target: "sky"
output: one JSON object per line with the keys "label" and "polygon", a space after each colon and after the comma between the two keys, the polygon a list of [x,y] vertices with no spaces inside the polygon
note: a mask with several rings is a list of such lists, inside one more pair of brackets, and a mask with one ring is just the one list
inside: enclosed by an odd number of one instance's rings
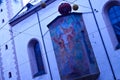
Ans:
{"label": "sky", "polygon": [[23,3],[24,5],[28,3],[30,0],[23,0]]}
{"label": "sky", "polygon": [[[25,5],[29,2],[32,2],[34,4],[35,2],[35,4],[39,2],[42,0],[24,0],[23,1],[24,6]],[[43,0],[42,1],[46,1],[47,0]]]}

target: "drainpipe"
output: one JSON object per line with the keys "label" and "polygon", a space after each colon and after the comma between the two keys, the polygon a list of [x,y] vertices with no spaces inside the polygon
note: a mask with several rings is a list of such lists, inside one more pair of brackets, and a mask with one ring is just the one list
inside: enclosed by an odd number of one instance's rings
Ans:
{"label": "drainpipe", "polygon": [[97,27],[98,31],[100,35],[100,36],[103,46],[104,49],[109,63],[110,65],[111,70],[113,75],[114,80],[116,80],[116,77],[114,72],[113,67],[108,54],[104,41],[99,27],[96,17],[94,11],[92,4],[90,0],[88,0],[89,2],[90,7],[92,11],[93,16]]}
{"label": "drainpipe", "polygon": [[51,80],[53,80],[52,73],[51,74],[50,64],[48,58],[47,51],[45,45],[44,36],[43,35],[41,26],[40,21],[39,14],[37,10],[36,12],[38,21],[40,32],[42,37],[43,45],[45,52],[47,61],[50,74]]}

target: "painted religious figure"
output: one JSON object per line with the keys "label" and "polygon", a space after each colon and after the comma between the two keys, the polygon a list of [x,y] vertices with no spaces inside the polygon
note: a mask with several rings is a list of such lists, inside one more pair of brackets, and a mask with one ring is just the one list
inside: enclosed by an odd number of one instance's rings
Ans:
{"label": "painted religious figure", "polygon": [[58,66],[59,71],[61,78],[61,80],[73,80],[82,79],[92,74],[99,73],[99,72],[91,46],[88,38],[87,33],[84,26],[83,25],[83,21],[81,17],[81,14],[75,13],[71,13],[71,14],[64,16],[57,17],[53,22],[48,25],[48,27],[50,30],[51,37],[53,44],[55,54]]}

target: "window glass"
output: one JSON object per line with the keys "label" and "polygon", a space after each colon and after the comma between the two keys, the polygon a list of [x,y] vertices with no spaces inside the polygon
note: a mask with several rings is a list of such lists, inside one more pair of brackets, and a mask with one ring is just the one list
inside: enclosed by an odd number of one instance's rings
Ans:
{"label": "window glass", "polygon": [[41,52],[40,46],[38,41],[36,40],[31,40],[29,44],[28,45],[29,58],[30,62],[31,69],[33,78],[40,76],[44,74],[45,74],[45,70],[44,66],[43,59]]}
{"label": "window glass", "polygon": [[120,43],[120,6],[113,6],[109,9],[108,13],[110,20],[114,30],[116,36],[119,43]]}
{"label": "window glass", "polygon": [[2,0],[0,0],[0,5],[2,2]]}
{"label": "window glass", "polygon": [[41,53],[39,43],[37,41],[34,46],[34,51],[37,65],[38,71],[34,76],[36,76],[41,75],[45,73],[43,62]]}

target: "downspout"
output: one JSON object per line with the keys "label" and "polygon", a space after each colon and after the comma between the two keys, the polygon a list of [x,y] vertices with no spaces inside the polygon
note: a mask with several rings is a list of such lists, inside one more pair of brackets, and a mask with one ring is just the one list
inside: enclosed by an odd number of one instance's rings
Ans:
{"label": "downspout", "polygon": [[88,0],[89,2],[90,7],[92,11],[93,16],[97,27],[98,31],[100,35],[100,36],[103,46],[104,49],[109,63],[110,65],[111,70],[113,75],[114,80],[116,80],[116,77],[114,72],[113,67],[108,54],[104,41],[99,27],[97,20],[95,15],[94,10],[92,6],[92,4],[90,0]]}
{"label": "downspout", "polygon": [[50,64],[48,58],[47,51],[45,45],[44,37],[42,32],[41,23],[40,25],[40,20],[39,15],[37,10],[36,12],[38,21],[40,32],[42,37],[43,45],[46,56],[47,61],[50,74],[51,80],[53,80],[52,73],[51,74]]}

